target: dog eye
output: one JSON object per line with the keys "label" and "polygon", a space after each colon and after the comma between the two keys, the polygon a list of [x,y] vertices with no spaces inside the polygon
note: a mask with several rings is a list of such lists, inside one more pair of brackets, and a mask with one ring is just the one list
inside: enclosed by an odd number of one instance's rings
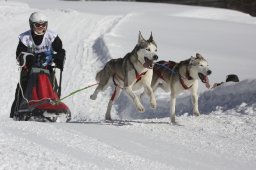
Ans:
{"label": "dog eye", "polygon": [[148,51],[150,51],[150,49],[145,49]]}
{"label": "dog eye", "polygon": [[157,52],[157,49],[155,49],[155,52]]}

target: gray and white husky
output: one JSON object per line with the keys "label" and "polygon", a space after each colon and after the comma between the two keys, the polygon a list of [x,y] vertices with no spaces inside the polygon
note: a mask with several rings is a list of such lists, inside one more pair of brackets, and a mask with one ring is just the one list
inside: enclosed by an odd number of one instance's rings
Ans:
{"label": "gray and white husky", "polygon": [[130,96],[136,107],[139,112],[144,112],[145,110],[141,102],[139,97],[135,94],[134,90],[137,90],[143,87],[145,92],[150,98],[150,103],[152,108],[156,108],[156,100],[153,91],[151,87],[151,83],[153,72],[153,67],[154,61],[158,59],[157,53],[157,45],[153,39],[152,32],[149,39],[145,40],[139,31],[138,42],[133,50],[125,55],[123,58],[112,59],[106,63],[105,67],[97,73],[96,78],[99,84],[98,85],[94,92],[90,97],[93,100],[95,100],[99,91],[105,90],[108,86],[113,85],[115,86],[115,89],[110,100],[109,101],[107,110],[105,116],[105,120],[111,120],[111,109],[114,102],[119,96],[122,90],[123,90]]}
{"label": "gray and white husky", "polygon": [[172,123],[175,123],[175,112],[176,98],[178,94],[185,90],[189,90],[192,94],[193,114],[199,117],[200,113],[198,107],[198,79],[200,79],[206,86],[208,88],[210,87],[208,79],[208,75],[212,73],[208,66],[208,62],[197,52],[196,57],[191,56],[189,59],[176,63],[172,61],[160,61],[155,63],[151,86],[154,91],[159,87],[167,92],[171,91],[170,98],[171,98],[170,103],[170,118]]}

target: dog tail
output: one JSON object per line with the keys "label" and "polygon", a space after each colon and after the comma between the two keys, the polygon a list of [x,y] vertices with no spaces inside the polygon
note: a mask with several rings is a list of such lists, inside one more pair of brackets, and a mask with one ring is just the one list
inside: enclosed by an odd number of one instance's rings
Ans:
{"label": "dog tail", "polygon": [[107,63],[103,69],[98,72],[97,71],[96,77],[96,81],[100,83],[101,84],[106,84],[111,76],[113,76],[113,74],[110,68],[109,63]]}
{"label": "dog tail", "polygon": [[96,81],[98,81],[99,83],[101,76],[102,78],[102,76],[104,69],[100,70],[98,73],[97,71],[96,77]]}

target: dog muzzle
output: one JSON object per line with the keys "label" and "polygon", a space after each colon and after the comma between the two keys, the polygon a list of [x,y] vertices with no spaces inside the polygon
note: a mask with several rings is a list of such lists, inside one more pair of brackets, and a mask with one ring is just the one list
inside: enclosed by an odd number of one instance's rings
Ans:
{"label": "dog muzzle", "polygon": [[154,60],[157,60],[158,58],[157,54],[156,56],[155,54],[153,57],[153,60],[151,60],[146,57],[144,57],[145,63],[143,65],[145,68],[152,69],[154,64]]}

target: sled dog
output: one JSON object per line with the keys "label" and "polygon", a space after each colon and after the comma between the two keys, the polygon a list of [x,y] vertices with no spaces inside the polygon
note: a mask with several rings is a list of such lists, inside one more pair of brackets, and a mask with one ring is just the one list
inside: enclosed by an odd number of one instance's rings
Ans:
{"label": "sled dog", "polygon": [[136,107],[139,112],[144,112],[145,110],[139,98],[134,91],[139,89],[143,87],[145,92],[150,98],[150,103],[152,108],[156,108],[156,100],[153,91],[151,87],[151,83],[153,72],[153,67],[154,61],[158,59],[157,53],[157,45],[153,39],[152,32],[148,40],[145,40],[139,31],[138,42],[133,50],[125,55],[123,58],[112,59],[105,64],[105,67],[96,74],[96,79],[98,83],[99,83],[94,92],[90,97],[93,100],[95,100],[99,91],[103,91],[112,84],[115,88],[111,98],[109,101],[105,117],[106,120],[111,120],[111,109],[114,102],[119,96],[123,89],[126,93],[132,100]]}
{"label": "sled dog", "polygon": [[208,88],[210,87],[208,77],[212,72],[208,66],[208,62],[203,58],[201,54],[197,53],[195,57],[191,56],[189,59],[176,63],[172,61],[160,61],[154,64],[152,81],[151,86],[154,92],[157,88],[161,88],[167,92],[171,91],[170,96],[171,100],[170,101],[170,117],[171,123],[175,123],[175,112],[176,98],[178,94],[185,90],[189,90],[192,94],[193,114],[199,117],[200,113],[198,107],[198,79],[200,79],[206,86]]}

